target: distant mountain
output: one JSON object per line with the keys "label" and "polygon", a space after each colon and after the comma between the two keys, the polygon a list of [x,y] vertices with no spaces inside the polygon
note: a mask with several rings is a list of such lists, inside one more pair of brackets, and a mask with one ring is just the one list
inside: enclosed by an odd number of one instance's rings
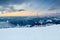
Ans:
{"label": "distant mountain", "polygon": [[54,17],[60,16],[60,13],[53,13],[49,15],[46,16],[56,16]]}

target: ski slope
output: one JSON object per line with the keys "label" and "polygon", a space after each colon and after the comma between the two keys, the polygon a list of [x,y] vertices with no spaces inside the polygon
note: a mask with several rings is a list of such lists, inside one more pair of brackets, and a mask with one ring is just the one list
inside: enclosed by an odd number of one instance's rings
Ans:
{"label": "ski slope", "polygon": [[53,26],[42,27],[38,27],[26,28],[10,28],[4,29],[0,29],[0,40],[60,40],[60,25],[51,25]]}

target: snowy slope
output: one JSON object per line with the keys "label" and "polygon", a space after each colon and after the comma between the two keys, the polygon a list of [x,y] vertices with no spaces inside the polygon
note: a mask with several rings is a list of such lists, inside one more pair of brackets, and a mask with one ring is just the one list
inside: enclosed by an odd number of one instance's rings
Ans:
{"label": "snowy slope", "polygon": [[26,28],[12,28],[4,29],[0,29],[0,40],[60,40],[60,25],[51,25],[53,26],[42,27],[38,27]]}

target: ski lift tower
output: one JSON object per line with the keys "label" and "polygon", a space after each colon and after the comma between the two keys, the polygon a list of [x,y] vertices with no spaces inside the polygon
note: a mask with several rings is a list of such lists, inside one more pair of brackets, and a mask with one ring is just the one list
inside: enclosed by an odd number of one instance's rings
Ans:
{"label": "ski lift tower", "polygon": [[37,12],[37,19],[39,16],[39,12]]}

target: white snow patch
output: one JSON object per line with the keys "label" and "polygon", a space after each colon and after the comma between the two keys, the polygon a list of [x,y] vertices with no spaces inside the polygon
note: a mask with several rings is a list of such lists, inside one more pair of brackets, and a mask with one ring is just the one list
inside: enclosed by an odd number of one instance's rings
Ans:
{"label": "white snow patch", "polygon": [[38,27],[26,28],[12,28],[4,29],[0,29],[0,40],[60,40],[60,25],[51,25],[53,26],[42,27]]}

